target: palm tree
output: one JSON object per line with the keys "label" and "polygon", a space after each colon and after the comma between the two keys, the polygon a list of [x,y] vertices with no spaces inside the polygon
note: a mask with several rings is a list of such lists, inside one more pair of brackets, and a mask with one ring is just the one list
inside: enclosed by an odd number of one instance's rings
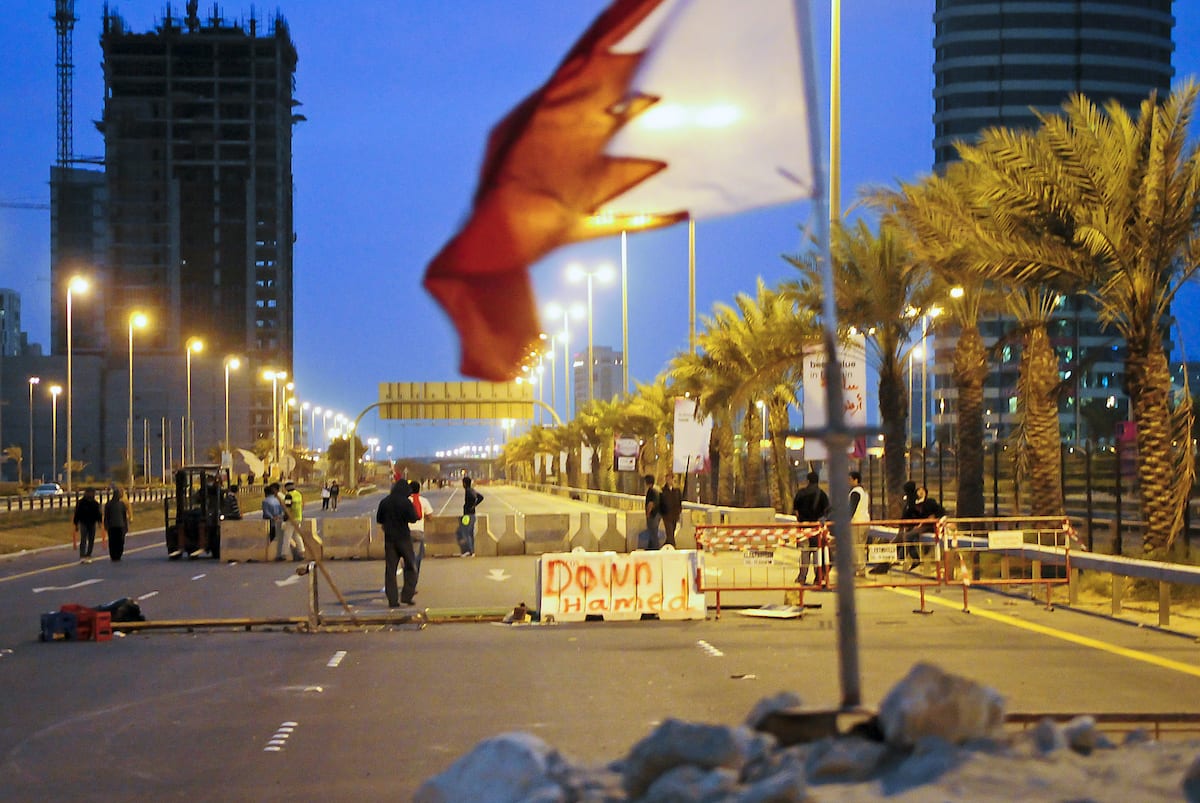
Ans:
{"label": "palm tree", "polygon": [[23,471],[23,449],[19,446],[13,445],[3,449],[2,455],[5,461],[12,461],[17,463],[18,470],[17,479],[18,484],[22,483]]}
{"label": "palm tree", "polygon": [[[1137,429],[1138,467],[1143,515],[1148,522],[1142,551],[1161,554],[1182,531],[1186,502],[1196,471],[1190,455],[1191,403],[1186,391],[1173,401],[1164,335],[1174,297],[1200,266],[1200,149],[1187,138],[1199,88],[1188,81],[1160,103],[1154,93],[1142,103],[1136,119],[1113,100],[1101,109],[1081,95],[1070,98],[1062,115],[1039,115],[1042,125],[1034,135],[989,130],[977,146],[961,149],[962,158],[973,163],[983,176],[984,198],[996,208],[1003,236],[981,242],[995,274],[1044,283],[1064,278],[1086,284],[1099,309],[1100,323],[1113,326],[1126,342],[1126,384]],[[1029,221],[1053,220],[1058,225],[1037,229]]]}
{"label": "palm tree", "polygon": [[[830,233],[838,322],[846,328],[865,334],[869,358],[879,372],[878,397],[880,422],[884,437],[884,474],[889,518],[900,518],[903,486],[907,473],[906,448],[910,402],[904,378],[904,366],[914,346],[913,333],[921,315],[931,308],[940,290],[926,266],[914,259],[906,231],[885,217],[876,236],[862,220],[852,227],[836,225]],[[825,297],[820,266],[814,256],[787,259],[802,272],[792,289],[801,306],[819,315]]]}
{"label": "palm tree", "polygon": [[978,517],[984,514],[983,475],[984,441],[983,437],[984,385],[988,370],[987,350],[979,329],[981,312],[994,302],[985,267],[971,249],[975,241],[963,237],[964,221],[975,221],[981,214],[973,205],[972,185],[973,175],[969,167],[961,163],[950,164],[943,176],[930,176],[918,183],[902,184],[898,191],[881,193],[879,199],[892,207],[893,219],[908,228],[913,256],[933,271],[942,287],[952,289],[943,307],[959,331],[952,362],[952,378],[958,394],[956,440],[955,444],[958,462],[956,512],[959,517]]}

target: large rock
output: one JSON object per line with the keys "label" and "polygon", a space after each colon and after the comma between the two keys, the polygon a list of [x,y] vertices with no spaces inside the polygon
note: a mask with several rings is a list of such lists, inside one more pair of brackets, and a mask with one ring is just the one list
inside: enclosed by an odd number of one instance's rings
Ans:
{"label": "large rock", "polygon": [[926,737],[937,737],[953,744],[960,744],[971,739],[993,737],[1003,725],[1005,713],[1003,698],[995,691],[967,679],[949,674],[930,664],[921,663],[914,666],[907,676],[888,693],[880,706],[879,721],[886,741],[893,746],[904,748],[912,747]]}
{"label": "large rock", "polygon": [[490,801],[494,803],[556,803],[567,800],[565,792],[549,775],[552,768],[562,762],[556,751],[539,738],[527,733],[507,733],[483,741],[443,772],[422,784],[414,796],[414,803],[461,803],[465,801]]}
{"label": "large rock", "polygon": [[704,770],[724,768],[739,772],[748,763],[761,757],[775,742],[770,736],[753,733],[750,729],[690,723],[669,718],[632,749],[623,770],[623,782],[627,793],[636,798],[645,794],[660,776],[680,766],[691,765]]}

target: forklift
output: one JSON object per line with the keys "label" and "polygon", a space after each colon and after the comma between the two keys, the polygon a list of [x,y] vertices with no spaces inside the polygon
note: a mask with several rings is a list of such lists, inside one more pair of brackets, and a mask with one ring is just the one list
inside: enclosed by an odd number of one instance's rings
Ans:
{"label": "forklift", "polygon": [[194,559],[208,556],[220,560],[220,529],[222,501],[230,486],[229,470],[214,464],[185,466],[174,472],[175,498],[164,499],[165,539],[169,559],[176,560],[186,557]]}

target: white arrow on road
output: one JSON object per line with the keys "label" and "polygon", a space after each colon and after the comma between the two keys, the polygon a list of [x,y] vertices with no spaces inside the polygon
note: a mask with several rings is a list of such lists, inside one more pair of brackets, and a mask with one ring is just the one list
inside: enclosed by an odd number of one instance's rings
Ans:
{"label": "white arrow on road", "polygon": [[87,586],[93,584],[103,582],[103,579],[89,579],[72,585],[59,587],[55,586],[34,588],[32,593],[41,593],[47,591],[64,591]]}
{"label": "white arrow on road", "polygon": [[289,575],[286,579],[274,581],[277,586],[281,587],[297,583],[301,581],[301,575],[295,574],[294,573]]}
{"label": "white arrow on road", "polygon": [[507,574],[503,569],[490,569],[487,579],[497,582],[504,581],[511,578],[511,575]]}

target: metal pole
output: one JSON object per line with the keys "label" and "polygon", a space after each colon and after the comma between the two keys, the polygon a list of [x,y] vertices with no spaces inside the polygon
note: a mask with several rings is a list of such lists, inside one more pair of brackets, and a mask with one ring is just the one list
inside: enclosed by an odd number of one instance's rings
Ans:
{"label": "metal pole", "polygon": [[689,218],[688,227],[688,314],[689,336],[689,351],[694,354],[696,350],[696,306],[695,271],[695,221]]}
{"label": "metal pole", "polygon": [[226,359],[224,367],[224,451],[230,451],[229,416],[229,389],[230,363]]}
{"label": "metal pole", "polygon": [[30,484],[32,485],[34,481],[35,466],[34,455],[33,397],[34,387],[40,383],[40,377],[31,375],[28,379],[29,413],[29,474]]}
{"label": "metal pole", "polygon": [[54,481],[59,480],[57,454],[57,400],[61,389],[56,385],[51,387],[52,403],[52,477]]}
{"label": "metal pole", "polygon": [[73,447],[72,434],[72,419],[73,407],[72,403],[73,389],[73,363],[72,322],[72,288],[68,284],[66,300],[66,330],[67,364],[66,457],[65,463],[66,471],[66,491],[69,496],[73,491],[72,473]]}
{"label": "metal pole", "polygon": [[587,275],[587,322],[587,375],[588,403],[592,402],[594,398],[594,371],[593,334],[593,277],[590,271]]}
{"label": "metal pole", "polygon": [[128,328],[128,404],[127,437],[128,479],[131,489],[134,483],[133,436],[133,406],[134,402],[133,389],[133,339],[134,317],[130,316]]}
{"label": "metal pole", "polygon": [[[192,416],[191,409],[191,371],[192,353],[190,341],[187,345],[185,355],[186,368],[185,419],[183,423],[184,433],[182,448],[182,460],[184,465],[188,465],[188,450]],[[194,462],[194,452],[192,458]]]}
{"label": "metal pole", "polygon": [[628,329],[628,290],[627,267],[627,233],[623,230],[621,234],[621,271],[622,293],[622,365],[623,369],[622,388],[621,398],[628,398],[629,392],[629,352]]}
{"label": "metal pole", "polygon": [[564,384],[566,415],[567,420],[572,419],[572,401],[571,384],[572,374],[570,362],[569,331],[569,317],[568,310],[564,308],[563,340],[564,346]]}
{"label": "metal pole", "polygon": [[549,361],[551,366],[552,379],[551,384],[551,407],[557,412],[556,385],[557,385],[556,370],[556,363],[552,349],[550,353],[550,357]]}

